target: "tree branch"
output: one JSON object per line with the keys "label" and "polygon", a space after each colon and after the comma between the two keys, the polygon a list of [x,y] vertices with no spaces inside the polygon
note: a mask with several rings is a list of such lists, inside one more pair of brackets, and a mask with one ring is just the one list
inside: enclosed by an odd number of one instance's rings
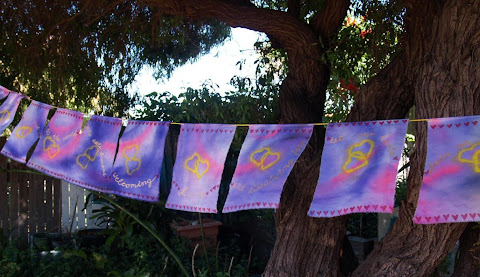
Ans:
{"label": "tree branch", "polygon": [[312,18],[310,22],[310,26],[314,29],[315,33],[319,34],[322,38],[327,44],[331,39],[334,36],[338,33],[338,29],[341,24],[345,18],[350,4],[350,0],[327,0],[324,7]]}

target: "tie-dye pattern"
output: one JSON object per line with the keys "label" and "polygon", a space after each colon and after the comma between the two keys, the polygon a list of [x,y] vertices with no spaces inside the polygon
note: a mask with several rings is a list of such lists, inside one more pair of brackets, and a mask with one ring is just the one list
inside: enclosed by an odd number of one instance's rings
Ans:
{"label": "tie-dye pattern", "polygon": [[118,137],[120,132],[122,123],[120,118],[107,117],[94,115],[90,119],[82,131],[80,135],[76,137],[72,145],[74,149],[71,156],[63,162],[62,166],[68,174],[63,179],[75,185],[102,192],[108,192],[108,183],[111,179],[109,174],[112,167],[117,146]]}
{"label": "tie-dye pattern", "polygon": [[423,184],[421,188],[417,208],[413,221],[418,224],[427,224],[476,221],[480,221],[480,141],[480,116],[469,116],[465,117],[430,119],[428,123],[427,156],[423,179]]}
{"label": "tie-dye pattern", "polygon": [[312,203],[308,215],[314,217],[330,217],[359,212],[392,212],[394,204],[394,198],[398,165],[402,152],[408,120],[386,120],[381,121],[342,123],[332,123],[328,125],[326,134],[319,179]]}
{"label": "tie-dye pattern", "polygon": [[172,209],[208,213],[217,213],[217,209],[218,191],[220,187],[220,183],[226,157],[235,132],[236,127],[231,125],[205,124],[182,124],[178,142],[177,155],[173,171],[172,184],[171,191],[165,207]]}
{"label": "tie-dye pattern", "polygon": [[19,93],[14,92],[10,92],[8,95],[7,99],[4,101],[0,107],[0,134],[11,124],[13,120],[19,104],[20,102],[25,96]]}
{"label": "tie-dye pattern", "polygon": [[58,109],[55,113],[44,130],[30,160],[28,161],[27,166],[54,177],[62,179],[66,179],[74,169],[71,164],[71,160],[77,151],[78,135],[81,130],[83,122],[83,114],[79,112],[73,111],[66,109]]}
{"label": "tie-dye pattern", "polygon": [[119,148],[113,169],[110,174],[112,177],[109,183],[108,192],[131,198],[145,201],[154,202],[158,201],[161,169],[164,153],[165,140],[168,132],[169,122],[141,121],[130,120],[119,142]]}
{"label": "tie-dye pattern", "polygon": [[305,148],[312,134],[313,128],[313,124],[302,124],[300,125],[254,125],[250,126],[247,136],[240,152],[238,163],[230,186],[229,194],[223,209],[223,213],[241,210],[267,208],[277,208],[279,204],[281,193],[286,180],[298,158]]}
{"label": "tie-dye pattern", "polygon": [[18,125],[15,128],[1,152],[1,153],[10,158],[19,162],[26,163],[26,157],[29,150],[38,139],[45,126],[48,114],[52,106],[35,101],[32,102],[27,109]]}

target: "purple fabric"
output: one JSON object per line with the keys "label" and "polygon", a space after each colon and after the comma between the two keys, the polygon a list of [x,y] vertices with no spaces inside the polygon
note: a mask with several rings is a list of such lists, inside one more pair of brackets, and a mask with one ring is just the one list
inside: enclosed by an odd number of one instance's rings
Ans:
{"label": "purple fabric", "polygon": [[223,209],[224,213],[242,210],[266,208],[277,208],[279,204],[281,194],[284,184],[294,165],[307,144],[312,134],[313,128],[313,124],[302,124],[300,125],[253,125],[249,127],[249,131],[242,147],[237,165],[230,187],[229,193]]}
{"label": "purple fabric", "polygon": [[382,121],[343,123],[328,124],[320,171],[320,175],[313,201],[308,214],[313,217],[330,217],[359,212],[393,212],[394,198],[398,165],[402,152],[408,120],[386,120]]}
{"label": "purple fabric", "polygon": [[101,192],[108,192],[108,183],[111,179],[109,174],[113,163],[116,151],[118,138],[121,128],[122,123],[120,118],[116,118],[93,115],[83,129],[80,135],[78,135],[70,145],[74,148],[70,156],[65,159],[62,163],[63,171],[66,175],[63,179],[73,184]]}
{"label": "purple fabric", "polygon": [[480,188],[479,184],[480,170],[480,116],[431,119],[428,123],[427,156],[423,179],[423,184],[421,188],[416,212],[413,221],[418,224],[425,224],[478,221],[480,220]]}
{"label": "purple fabric", "polygon": [[109,185],[108,192],[131,198],[147,201],[154,202],[158,201],[161,168],[164,155],[164,149],[166,136],[168,132],[169,122],[141,121],[130,120],[119,142],[119,149],[111,175],[112,179]]}
{"label": "purple fabric", "polygon": [[55,113],[44,130],[28,164],[26,165],[39,171],[57,178],[64,179],[71,174],[74,169],[71,160],[78,150],[78,134],[82,128],[83,120],[83,114],[79,112],[73,111],[66,109],[58,109]]}
{"label": "purple fabric", "polygon": [[12,93],[9,93],[7,99],[4,101],[0,107],[0,134],[11,124],[13,120],[19,104],[20,102],[25,96],[19,93],[14,92],[10,92]]}
{"label": "purple fabric", "polygon": [[32,101],[22,117],[21,121],[19,123],[15,128],[1,152],[3,154],[19,162],[26,163],[26,157],[29,150],[38,139],[45,126],[48,114],[52,106],[35,101]]}
{"label": "purple fabric", "polygon": [[217,209],[218,191],[220,187],[220,183],[226,157],[235,132],[236,127],[231,125],[201,124],[182,124],[178,142],[177,155],[173,171],[172,184],[171,190],[165,207],[172,209],[208,213],[217,213]]}
{"label": "purple fabric", "polygon": [[10,91],[11,90],[9,90],[6,88],[2,86],[0,86],[0,100],[6,98],[8,95]]}

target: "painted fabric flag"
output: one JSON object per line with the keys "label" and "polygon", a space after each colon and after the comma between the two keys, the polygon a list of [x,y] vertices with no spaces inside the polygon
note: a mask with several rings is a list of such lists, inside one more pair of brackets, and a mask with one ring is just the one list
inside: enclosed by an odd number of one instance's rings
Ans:
{"label": "painted fabric flag", "polygon": [[26,157],[28,152],[33,145],[39,138],[45,126],[48,114],[52,106],[42,103],[33,100],[23,115],[21,120],[12,133],[2,150],[1,153],[19,162],[26,163]]}
{"label": "painted fabric flag", "polygon": [[418,224],[428,224],[454,222],[480,221],[480,215],[480,120],[480,116],[432,119],[428,120],[427,156],[423,179],[423,184],[421,188],[417,208],[413,221]]}
{"label": "painted fabric flag", "polygon": [[173,170],[172,185],[171,190],[165,207],[172,209],[208,213],[217,213],[217,207],[218,191],[220,187],[220,183],[226,157],[235,132],[236,127],[232,125],[208,124],[182,124],[178,142],[177,155]]}
{"label": "painted fabric flag", "polygon": [[278,208],[281,194],[284,184],[298,158],[305,148],[312,134],[313,128],[313,124],[302,124],[298,125],[251,125],[244,143],[243,143],[236,169],[230,185],[230,190],[225,204],[223,210],[224,213],[242,210],[266,208]]}
{"label": "painted fabric flag", "polygon": [[114,166],[111,172],[112,179],[109,184],[108,192],[135,199],[153,202],[158,201],[161,169],[164,153],[165,140],[168,132],[169,122],[141,121],[130,120],[119,142],[119,148]]}
{"label": "painted fabric flag", "polygon": [[109,117],[93,115],[83,129],[80,135],[77,136],[71,144],[73,148],[72,154],[63,161],[62,165],[66,173],[64,179],[70,183],[90,189],[102,192],[108,192],[108,183],[111,179],[109,175],[114,159],[116,151],[118,138],[121,129],[122,123],[121,119]]}
{"label": "painted fabric flag", "polygon": [[83,114],[79,112],[59,108],[55,113],[44,130],[30,160],[28,161],[27,166],[54,177],[64,179],[69,175],[73,169],[70,161],[75,154],[77,145],[78,135],[81,130],[83,122]]}
{"label": "painted fabric flag", "polygon": [[13,120],[19,104],[20,102],[25,96],[19,93],[14,92],[10,92],[12,93],[9,93],[7,98],[2,104],[0,107],[0,134],[11,124]]}
{"label": "painted fabric flag", "polygon": [[6,88],[2,86],[0,86],[0,100],[6,98],[8,95],[10,91],[11,90],[9,90]]}
{"label": "painted fabric flag", "polygon": [[328,124],[323,152],[319,179],[312,203],[308,214],[313,217],[330,217],[359,212],[393,212],[394,198],[398,165],[402,153],[408,120],[386,120],[380,121],[341,123]]}

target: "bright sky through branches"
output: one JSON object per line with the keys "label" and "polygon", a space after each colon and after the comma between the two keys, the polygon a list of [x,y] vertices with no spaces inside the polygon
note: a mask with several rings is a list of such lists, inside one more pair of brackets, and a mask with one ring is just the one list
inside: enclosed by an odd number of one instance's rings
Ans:
{"label": "bright sky through branches", "polygon": [[[131,87],[132,91],[137,91],[142,95],[150,93],[154,91],[159,92],[168,91],[176,95],[184,91],[188,86],[196,89],[201,88],[202,84],[214,85],[217,92],[223,92],[235,89],[229,83],[230,79],[235,75],[246,77],[255,78],[255,61],[259,55],[254,49],[254,44],[263,34],[249,30],[240,28],[232,28],[232,37],[223,44],[218,47],[213,48],[210,53],[201,57],[192,63],[178,68],[174,71],[170,79],[166,80],[156,80],[152,77],[153,73],[152,69],[148,67],[144,68],[137,77]],[[245,60],[241,71],[237,62]]]}

